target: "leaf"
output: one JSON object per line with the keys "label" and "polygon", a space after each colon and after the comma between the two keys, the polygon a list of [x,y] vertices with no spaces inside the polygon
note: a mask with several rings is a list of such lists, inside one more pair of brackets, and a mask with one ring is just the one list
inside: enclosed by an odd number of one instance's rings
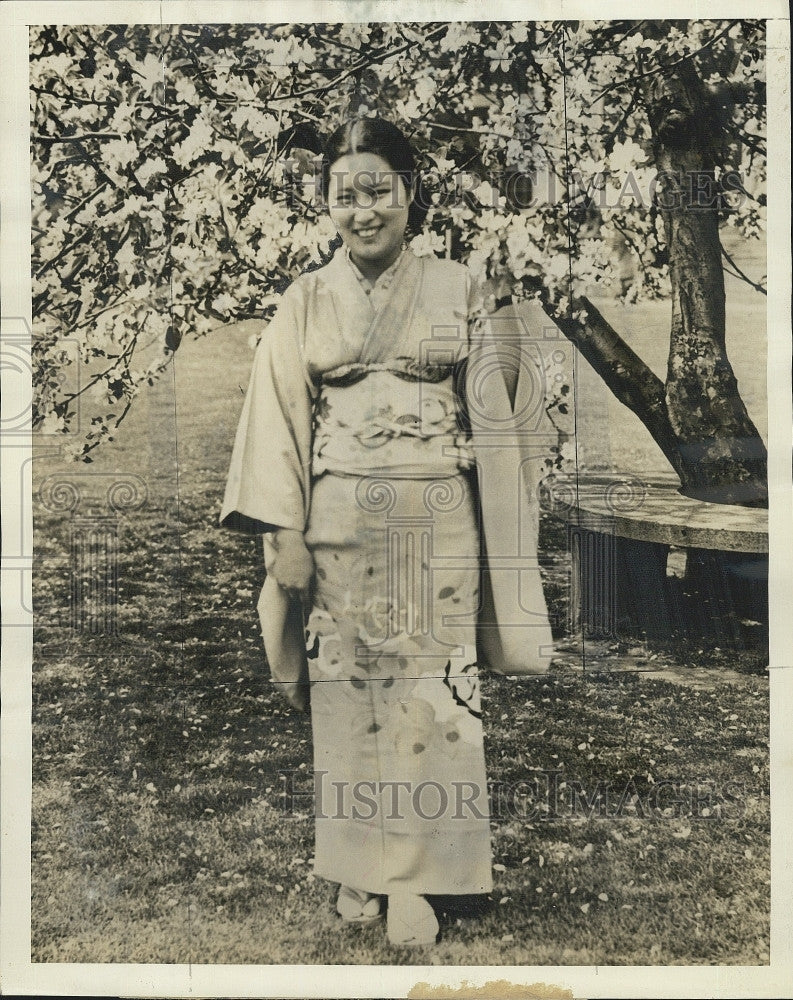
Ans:
{"label": "leaf", "polygon": [[173,325],[169,325],[165,338],[165,345],[168,350],[175,352],[181,343],[182,335]]}

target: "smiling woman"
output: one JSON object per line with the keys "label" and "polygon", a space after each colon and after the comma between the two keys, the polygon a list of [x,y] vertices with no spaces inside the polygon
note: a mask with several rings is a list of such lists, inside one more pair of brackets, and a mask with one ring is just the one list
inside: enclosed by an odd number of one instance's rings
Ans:
{"label": "smiling woman", "polygon": [[330,217],[349,250],[351,258],[368,280],[374,280],[396,260],[401,250],[408,219],[408,207],[413,193],[402,176],[391,168],[387,161],[374,152],[350,152],[338,158],[333,165],[330,175],[329,196],[329,211]]}
{"label": "smiling woman", "polygon": [[[550,656],[551,637],[536,557],[536,497],[528,499],[513,439],[501,436],[493,449],[493,430],[503,435],[513,419],[504,373],[496,354],[482,350],[483,324],[470,272],[459,262],[415,255],[403,247],[407,224],[422,217],[413,154],[398,128],[385,121],[366,117],[342,125],[327,142],[322,176],[329,212],[345,246],[325,266],[305,273],[289,288],[260,345],[234,449],[222,517],[223,524],[265,532],[266,580],[260,607],[270,671],[299,704],[310,696],[314,751],[316,827],[315,874],[340,884],[336,909],[345,922],[366,923],[380,918],[387,897],[388,938],[395,945],[431,944],[439,926],[428,896],[483,894],[492,888],[489,813],[478,674],[477,633],[488,598],[509,606],[511,635],[489,647],[515,672],[544,672]],[[480,520],[488,547],[520,561],[520,585],[505,589],[493,571],[480,577]],[[494,520],[523,525],[512,539],[489,534]],[[308,611],[308,657],[301,657],[302,612]],[[477,427],[484,423],[490,436],[481,455],[476,454]]]}
{"label": "smiling woman", "polygon": [[[321,181],[330,216],[356,263],[373,280],[396,260],[407,229],[419,229],[427,210],[426,194],[417,171],[413,151],[400,131],[389,122],[379,118],[356,118],[341,125],[328,139],[322,163]],[[377,234],[367,232],[371,228],[379,229]]]}

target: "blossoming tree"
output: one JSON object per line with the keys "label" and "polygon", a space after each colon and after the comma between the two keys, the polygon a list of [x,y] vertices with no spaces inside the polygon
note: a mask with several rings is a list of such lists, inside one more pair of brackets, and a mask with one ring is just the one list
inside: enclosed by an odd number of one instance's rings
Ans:
{"label": "blossoming tree", "polygon": [[[720,245],[720,227],[728,225],[750,240],[764,227],[764,25],[760,21],[562,22],[40,27],[31,30],[33,192],[34,426],[57,432],[71,427],[79,399],[92,418],[73,453],[82,459],[113,433],[140,391],[164,370],[183,338],[232,321],[271,315],[280,288],[325,251],[333,234],[314,195],[312,157],[336,122],[353,112],[382,114],[403,124],[420,153],[431,202],[426,229],[416,246],[465,260],[501,300],[535,297],[622,402],[641,418],[689,492],[723,502],[765,503],[765,448],[740,398],[725,348],[724,268],[743,274]],[[629,300],[672,296],[668,376],[660,380],[589,301],[594,292]],[[628,272],[614,261],[617,242],[632,261]],[[70,364],[81,368],[79,385],[62,376]],[[565,388],[549,406],[565,410]]]}

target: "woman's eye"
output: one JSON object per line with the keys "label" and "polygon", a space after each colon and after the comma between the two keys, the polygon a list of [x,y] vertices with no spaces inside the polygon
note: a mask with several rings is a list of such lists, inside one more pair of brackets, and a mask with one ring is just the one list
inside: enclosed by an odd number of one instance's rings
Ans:
{"label": "woman's eye", "polygon": [[334,206],[339,207],[349,207],[353,206],[364,209],[372,207],[377,203],[389,204],[394,192],[391,184],[385,184],[375,189],[367,191],[350,192],[337,195],[334,200]]}

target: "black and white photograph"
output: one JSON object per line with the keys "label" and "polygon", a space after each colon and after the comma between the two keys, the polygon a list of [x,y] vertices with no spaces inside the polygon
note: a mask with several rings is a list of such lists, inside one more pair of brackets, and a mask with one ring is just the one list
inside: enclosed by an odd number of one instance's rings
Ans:
{"label": "black and white photograph", "polygon": [[9,3],[4,18],[2,325],[3,595],[3,992],[77,995],[379,997],[782,997],[790,987],[790,797],[791,441],[789,20],[787,6],[707,4],[645,20],[623,6],[438,3],[164,3]]}

